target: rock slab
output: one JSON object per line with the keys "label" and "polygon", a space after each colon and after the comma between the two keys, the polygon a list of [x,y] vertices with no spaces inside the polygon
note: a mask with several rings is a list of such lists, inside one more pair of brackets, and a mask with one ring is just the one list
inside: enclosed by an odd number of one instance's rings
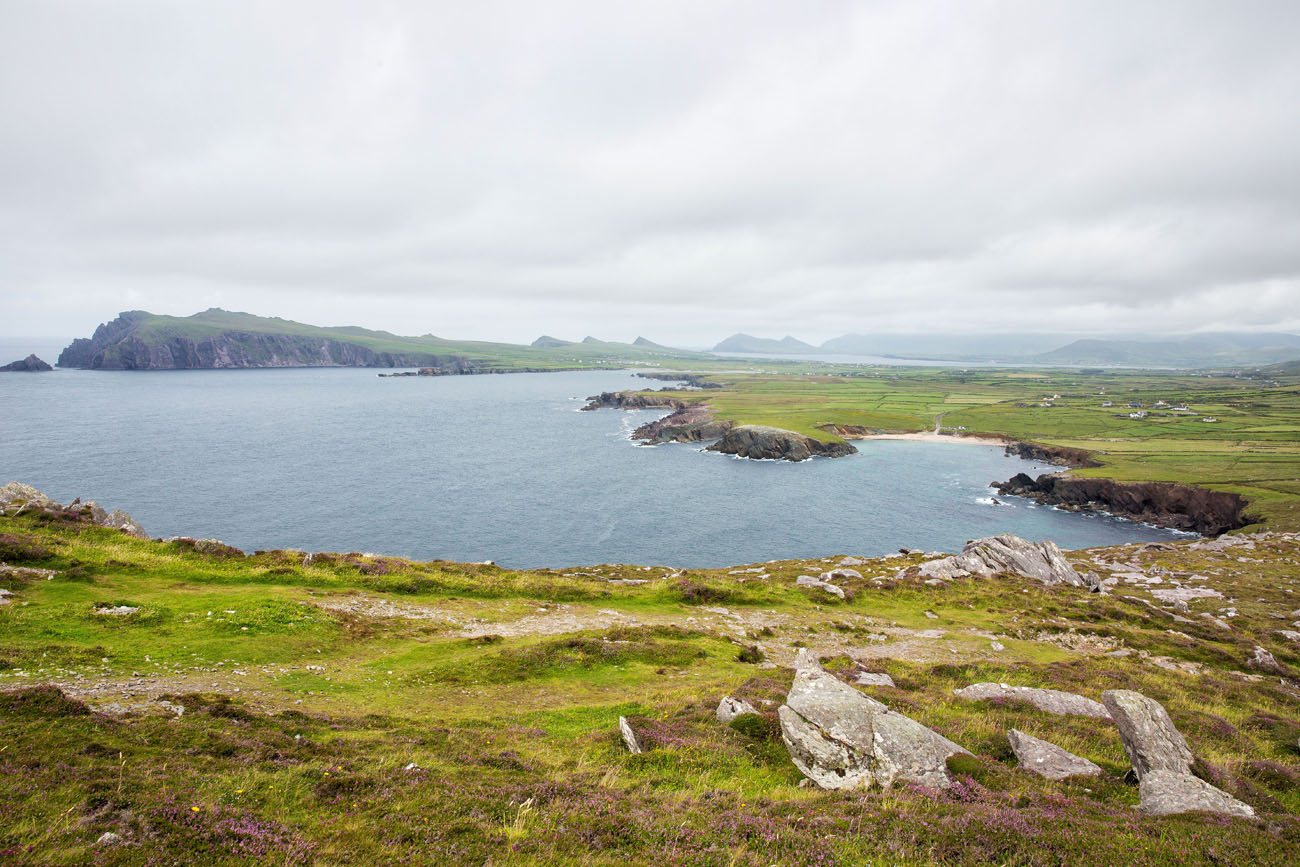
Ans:
{"label": "rock slab", "polygon": [[959,697],[971,700],[1010,699],[1024,701],[1043,711],[1060,715],[1078,715],[1110,720],[1111,714],[1103,704],[1088,698],[1064,691],[985,682],[976,684],[956,690],[955,694]]}
{"label": "rock slab", "polygon": [[1145,814],[1159,816],[1198,811],[1211,812],[1251,819],[1255,814],[1253,809],[1210,784],[1192,775],[1164,770],[1152,770],[1140,782],[1140,801],[1138,809]]}
{"label": "rock slab", "polygon": [[1075,776],[1097,776],[1101,774],[1101,768],[1093,762],[1073,754],[1049,742],[1013,729],[1008,732],[1008,741],[1022,768],[1051,780],[1060,780]]}
{"label": "rock slab", "polygon": [[628,721],[625,717],[619,716],[619,728],[622,739],[625,746],[630,753],[635,755],[643,753],[643,749],[640,745],[636,735]]}

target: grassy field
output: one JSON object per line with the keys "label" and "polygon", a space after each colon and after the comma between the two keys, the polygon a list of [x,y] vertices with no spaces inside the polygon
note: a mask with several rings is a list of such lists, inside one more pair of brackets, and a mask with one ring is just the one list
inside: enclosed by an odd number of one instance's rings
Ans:
{"label": "grassy field", "polygon": [[[945,431],[998,436],[1044,444],[1091,450],[1102,466],[1074,472],[1126,481],[1170,481],[1238,492],[1250,499],[1250,512],[1270,527],[1300,529],[1300,376],[1293,374],[1274,379],[1179,372],[1117,371],[1083,373],[1077,370],[969,370],[894,368],[830,368],[826,373],[797,375],[719,372],[712,377],[724,389],[681,393],[682,400],[707,402],[721,419],[785,428],[823,439],[834,439],[825,425],[852,425],[883,432],[931,431],[939,420]],[[1131,420],[1129,403],[1140,404],[1147,417]],[[1190,412],[1174,411],[1185,404]]]}
{"label": "grassy field", "polygon": [[[198,553],[190,543],[148,541],[62,519],[0,517],[0,561],[56,573],[0,576],[11,601],[0,607],[0,861],[25,864],[252,863],[513,864],[1040,864],[1291,863],[1300,841],[1300,725],[1294,681],[1250,671],[1244,664],[1258,644],[1295,674],[1300,649],[1277,632],[1299,617],[1300,537],[1279,537],[1214,551],[1191,544],[1072,553],[1080,568],[1161,575],[1165,584],[1199,575],[1225,597],[1195,600],[1179,615],[1131,580],[1107,596],[1012,579],[968,580],[939,588],[896,575],[920,554],[859,564],[846,602],[795,584],[795,577],[829,568],[836,560],[790,561],[699,573],[623,565],[534,572],[357,555]],[[791,681],[790,661],[800,647],[812,648],[833,672],[888,671],[898,686],[867,691],[975,753],[953,765],[958,784],[952,791],[825,792],[804,788],[776,732],[775,711]],[[1090,719],[1052,716],[1020,704],[960,701],[951,692],[977,680],[1055,687],[1096,697],[1104,688],[1135,688],[1163,702],[1198,756],[1200,773],[1256,807],[1260,820],[1141,817],[1116,730]],[[1011,726],[1047,738],[1101,765],[1099,778],[1053,784],[1016,768],[1005,738]],[[752,701],[762,712],[724,727],[712,711],[728,693]],[[651,749],[636,757],[623,750],[615,727],[627,715]],[[96,845],[106,831],[122,835],[121,845]]]}

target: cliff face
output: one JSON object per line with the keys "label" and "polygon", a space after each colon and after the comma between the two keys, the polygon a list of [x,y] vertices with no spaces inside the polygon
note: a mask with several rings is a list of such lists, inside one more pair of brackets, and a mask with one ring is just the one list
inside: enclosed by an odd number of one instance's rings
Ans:
{"label": "cliff face", "polygon": [[1070,478],[1049,474],[1040,475],[1036,480],[1021,472],[1008,481],[996,485],[998,492],[1007,495],[1025,496],[1042,503],[1074,510],[1098,510],[1163,527],[1214,535],[1246,526],[1252,520],[1245,514],[1246,500],[1237,494],[1172,483],[1125,483],[1103,478]]}
{"label": "cliff face", "polygon": [[413,353],[409,354],[376,352],[362,345],[314,337],[229,331],[199,338],[171,337],[153,340],[142,338],[136,331],[141,315],[128,313],[100,326],[91,338],[74,340],[61,354],[58,362],[61,367],[115,370],[215,369],[282,367],[435,367],[447,373],[478,372],[475,363],[461,356]]}
{"label": "cliff face", "polygon": [[717,442],[705,449],[752,459],[775,459],[793,461],[802,461],[815,456],[838,457],[854,454],[858,451],[850,444],[841,442],[822,442],[792,431],[762,426],[743,425],[730,428]]}
{"label": "cliff face", "polygon": [[1006,445],[1005,454],[1073,468],[1088,468],[1101,466],[1086,449],[1058,446],[1049,446],[1025,442],[1016,442]]}

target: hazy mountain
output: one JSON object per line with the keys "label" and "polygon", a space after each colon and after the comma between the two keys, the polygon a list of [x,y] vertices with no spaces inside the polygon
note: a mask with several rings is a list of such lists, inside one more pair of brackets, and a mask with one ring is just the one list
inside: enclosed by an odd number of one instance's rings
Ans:
{"label": "hazy mountain", "polygon": [[1052,351],[1043,353],[1026,360],[1036,363],[1176,367],[1209,367],[1239,365],[1269,364],[1294,359],[1300,351],[1300,335],[1280,333],[1213,333],[1165,339],[1134,339],[1116,340],[1090,339],[1078,340]]}
{"label": "hazy mountain", "polygon": [[780,339],[762,338],[742,333],[737,333],[718,343],[711,351],[739,353],[751,352],[768,354],[775,353],[801,354],[819,352],[818,348],[788,335]]}
{"label": "hazy mountain", "polygon": [[541,335],[529,345],[534,348],[556,348],[573,345],[573,341],[566,341],[547,335]]}
{"label": "hazy mountain", "polygon": [[972,334],[894,333],[890,334],[849,334],[827,340],[819,348],[822,352],[852,355],[886,355],[916,358],[986,358],[1003,359],[1041,353],[1057,348],[1073,338],[1069,335],[1047,333],[1039,334]]}

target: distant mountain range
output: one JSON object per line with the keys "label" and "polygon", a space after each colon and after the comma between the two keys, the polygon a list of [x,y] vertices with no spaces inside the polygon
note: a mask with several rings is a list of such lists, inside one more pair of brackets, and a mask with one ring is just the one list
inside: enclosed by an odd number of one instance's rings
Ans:
{"label": "distant mountain range", "polygon": [[1199,368],[1272,364],[1300,358],[1300,335],[1281,333],[1211,333],[1164,338],[1078,339],[1058,334],[959,335],[919,334],[844,335],[815,346],[788,336],[779,340],[738,333],[715,345],[714,352],[804,355],[859,355],[958,362],[975,361],[1025,365],[1078,365],[1097,366]]}
{"label": "distant mountain range", "polygon": [[[74,340],[58,357],[60,367],[131,370],[327,366],[388,367],[429,367],[443,373],[573,369],[602,365],[632,365],[670,359],[700,361],[718,358],[713,354],[673,348],[639,337],[631,343],[606,341],[590,336],[576,342],[545,335],[528,345],[447,339],[428,334],[413,338],[351,326],[324,327],[214,308],[184,318],[131,310],[98,327],[91,337]],[[816,346],[790,336],[774,339],[738,333],[717,344],[711,352],[755,355],[816,356],[863,355],[950,362],[994,362],[1009,365],[1060,365],[1188,368],[1262,366],[1300,359],[1300,335],[1280,333],[1212,333],[1171,338],[1077,339],[1058,334],[960,335],[927,334],[845,335]]]}
{"label": "distant mountain range", "polygon": [[129,311],[98,327],[92,337],[74,340],[58,357],[59,367],[125,370],[202,369],[341,366],[358,367],[425,367],[448,373],[573,369],[599,365],[648,363],[658,359],[708,359],[708,354],[666,348],[642,339],[635,344],[606,342],[589,337],[577,344],[543,336],[531,346],[502,343],[448,340],[429,334],[413,338],[356,327],[323,327],[213,308],[187,317],[162,316],[142,311]]}

